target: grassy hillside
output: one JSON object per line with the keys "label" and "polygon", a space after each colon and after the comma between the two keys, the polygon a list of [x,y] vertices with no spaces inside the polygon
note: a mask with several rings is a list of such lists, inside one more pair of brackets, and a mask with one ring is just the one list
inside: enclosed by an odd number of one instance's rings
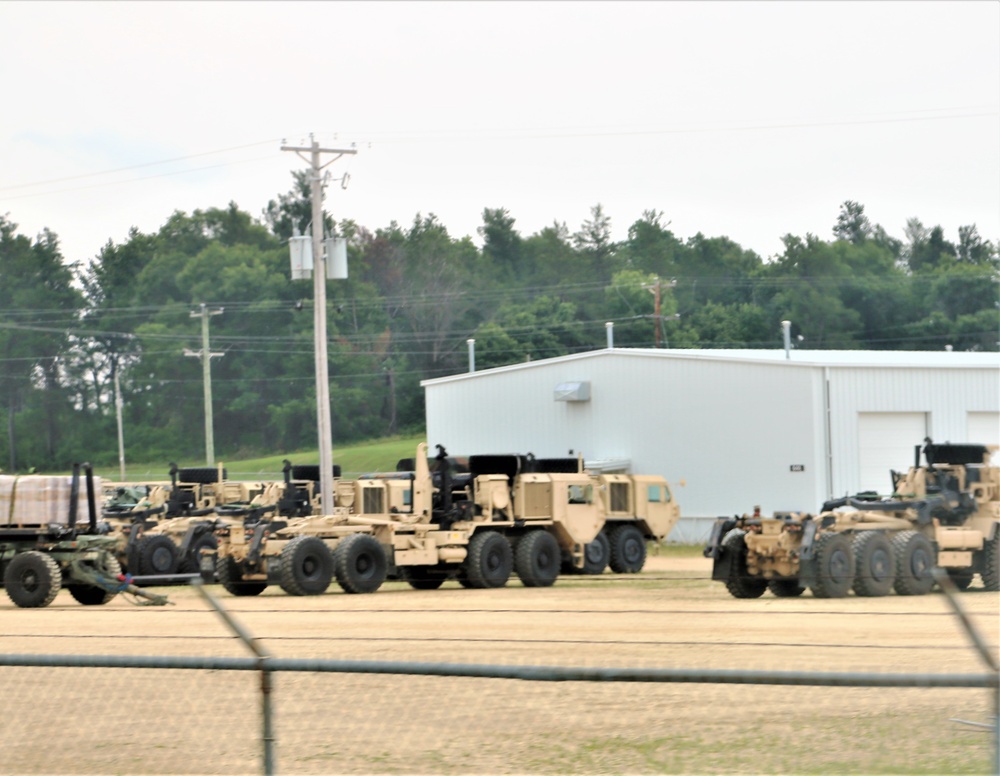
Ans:
{"label": "grassy hillside", "polygon": [[[341,466],[343,476],[348,477],[375,471],[394,471],[398,459],[413,457],[418,443],[426,440],[421,436],[382,439],[334,449],[333,456],[334,463]],[[319,460],[318,450],[279,454],[267,457],[243,460],[220,460],[226,467],[228,479],[259,480],[277,480],[282,478],[283,460],[288,459],[294,464],[317,464]],[[126,480],[136,482],[169,480],[169,461],[138,464],[126,463]],[[119,480],[119,471],[117,467],[102,467],[94,472],[107,480]],[[176,463],[182,467],[204,466],[204,461],[180,461]]]}

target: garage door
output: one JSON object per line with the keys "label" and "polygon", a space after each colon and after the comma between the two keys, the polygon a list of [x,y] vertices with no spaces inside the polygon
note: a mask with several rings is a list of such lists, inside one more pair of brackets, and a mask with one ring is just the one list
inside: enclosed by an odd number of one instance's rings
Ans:
{"label": "garage door", "polygon": [[859,413],[859,475],[860,491],[872,490],[882,494],[892,493],[890,470],[905,471],[914,464],[914,446],[922,445],[927,433],[927,413],[894,413]]}
{"label": "garage door", "polygon": [[[1000,446],[1000,413],[994,412],[969,412],[967,416],[967,439],[969,443]],[[995,466],[1000,462],[1000,452],[993,452],[992,461]]]}

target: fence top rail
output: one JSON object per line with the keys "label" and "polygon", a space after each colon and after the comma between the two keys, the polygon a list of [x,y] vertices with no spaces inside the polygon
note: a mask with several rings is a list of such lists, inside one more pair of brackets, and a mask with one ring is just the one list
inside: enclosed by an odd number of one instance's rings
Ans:
{"label": "fence top rail", "polygon": [[1000,688],[1000,676],[995,673],[896,673],[732,670],[722,669],[569,667],[565,666],[505,665],[387,661],[236,657],[0,654],[0,666],[11,667],[115,668],[250,671],[412,675],[454,677],[514,679],[530,681],[570,681],[785,685],[803,686]]}

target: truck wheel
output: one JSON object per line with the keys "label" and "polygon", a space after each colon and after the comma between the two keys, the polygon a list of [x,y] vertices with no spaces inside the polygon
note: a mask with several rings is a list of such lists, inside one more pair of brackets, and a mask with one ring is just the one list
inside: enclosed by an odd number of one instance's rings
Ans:
{"label": "truck wheel", "polygon": [[170,575],[176,573],[178,562],[178,550],[177,546],[170,537],[162,534],[147,534],[139,539],[136,549],[138,575]]}
{"label": "truck wheel", "polygon": [[434,590],[440,588],[447,578],[448,574],[444,570],[431,566],[424,565],[420,566],[405,567],[404,572],[404,578],[411,587],[418,590]]}
{"label": "truck wheel", "polygon": [[267,588],[267,583],[258,581],[243,581],[241,571],[237,562],[229,556],[216,558],[216,578],[226,591],[235,596],[258,596]]}
{"label": "truck wheel", "polygon": [[514,564],[518,576],[526,587],[547,587],[553,585],[559,573],[561,554],[558,543],[552,535],[544,530],[534,530],[529,532],[518,541]]}
{"label": "truck wheel", "polygon": [[764,578],[750,576],[747,571],[745,533],[742,529],[733,529],[728,532],[723,539],[721,545],[722,551],[731,556],[731,560],[728,577],[725,581],[727,589],[733,597],[743,599],[760,598],[767,589],[768,583]]}
{"label": "truck wheel", "polygon": [[293,539],[282,549],[280,557],[280,586],[289,595],[319,595],[326,591],[332,580],[334,563],[333,554],[322,540],[314,536],[298,536]]}
{"label": "truck wheel", "polygon": [[951,568],[947,570],[948,575],[952,582],[958,590],[963,591],[967,590],[970,586],[974,576],[973,572],[963,569],[957,569]]}
{"label": "truck wheel", "polygon": [[387,572],[387,559],[382,545],[370,534],[354,534],[341,541],[334,552],[334,564],[337,580],[342,589],[348,593],[372,593],[379,589],[385,580]]}
{"label": "truck wheel", "polygon": [[612,570],[617,573],[637,573],[641,571],[646,559],[646,544],[645,539],[637,527],[627,524],[618,526],[612,530],[609,537],[610,549],[609,563]]}
{"label": "truck wheel", "polygon": [[611,546],[607,534],[602,530],[597,535],[593,541],[584,546],[584,565],[581,573],[592,575],[602,574],[608,566],[610,559],[610,552]]}
{"label": "truck wheel", "polygon": [[895,577],[895,561],[892,545],[883,533],[876,531],[862,531],[855,536],[852,547],[855,558],[856,570],[853,588],[856,595],[866,597],[886,596],[893,588]]}
{"label": "truck wheel", "polygon": [[50,556],[38,551],[27,551],[16,555],[8,562],[4,575],[4,586],[9,597],[14,604],[22,608],[38,608],[48,606],[55,598],[61,588],[62,578],[59,566]]}
{"label": "truck wheel", "polygon": [[467,557],[463,566],[464,574],[470,588],[498,588],[506,585],[512,571],[513,563],[513,553],[506,537],[495,531],[487,530],[475,533],[469,543]]}
{"label": "truck wheel", "polygon": [[813,595],[818,598],[838,598],[846,596],[853,586],[855,572],[855,564],[850,540],[846,534],[834,533],[827,533],[819,536],[815,544],[816,579],[812,589]]}
{"label": "truck wheel", "polygon": [[773,579],[768,582],[768,588],[775,597],[796,597],[801,596],[804,592],[805,588],[801,586],[797,579]]}
{"label": "truck wheel", "polygon": [[984,588],[988,591],[996,591],[1000,590],[1000,530],[993,539],[985,541],[983,550],[984,556],[982,566],[981,576]]}
{"label": "truck wheel", "polygon": [[898,595],[924,595],[930,591],[934,583],[931,573],[936,564],[936,553],[929,541],[920,533],[911,530],[901,532],[894,537],[892,543],[895,559],[896,571],[895,590]]}
{"label": "truck wheel", "polygon": [[201,573],[201,558],[203,549],[207,549],[213,552],[217,550],[218,544],[216,537],[210,534],[203,534],[192,543],[185,558],[180,561],[178,570],[182,573]]}
{"label": "truck wheel", "polygon": [[[105,605],[117,596],[117,592],[107,590],[101,587],[83,584],[68,584],[66,587],[74,599],[79,603],[86,606]],[[116,558],[108,555],[105,560],[103,568],[97,569],[107,580],[117,582],[117,578],[121,573],[121,567]]]}

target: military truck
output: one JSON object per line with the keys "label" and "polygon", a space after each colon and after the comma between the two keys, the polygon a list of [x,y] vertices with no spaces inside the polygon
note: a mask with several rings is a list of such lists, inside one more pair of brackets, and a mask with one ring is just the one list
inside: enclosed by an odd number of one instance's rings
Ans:
{"label": "military truck", "polygon": [[[71,477],[34,475],[22,476],[0,475],[0,570],[5,591],[15,605],[24,608],[48,607],[64,586],[75,600],[84,605],[104,605],[124,591],[142,598],[146,604],[167,604],[167,598],[146,592],[137,587],[123,574],[114,553],[117,539],[102,532],[97,517],[95,479],[89,464],[75,464]],[[81,467],[86,475],[86,508],[89,519],[85,526],[79,526]]]}
{"label": "military truck", "polygon": [[941,566],[959,589],[967,589],[978,573],[986,590],[1000,590],[1000,467],[990,465],[990,447],[973,444],[935,444],[928,438],[923,448],[925,464],[920,464],[921,447],[916,446],[914,465],[905,473],[891,472],[893,495],[883,497],[871,492],[826,502],[818,514],[786,512],[763,518],[757,509],[750,515],[716,520],[704,555],[713,559],[713,579],[724,582],[731,595],[738,598],[757,598],[769,589],[776,596],[798,596],[808,587],[816,598],[842,597],[852,591],[859,596],[881,596],[893,591],[900,595],[923,595],[933,588],[932,568]]}
{"label": "military truck", "polygon": [[608,567],[622,573],[638,573],[645,564],[647,539],[663,540],[680,517],[666,480],[652,475],[593,475],[585,471],[581,459],[541,459],[519,455],[469,456],[467,470],[457,471],[441,445],[434,460],[427,457],[427,444],[420,444],[415,458],[402,462],[395,472],[335,482],[335,505],[323,515],[220,528],[214,567],[208,561],[202,569],[215,574],[222,585],[233,595],[257,595],[273,582],[292,595],[321,594],[334,579],[348,593],[374,593],[388,577],[405,580],[415,589],[435,589],[451,578],[468,588],[503,587],[514,572],[525,586],[552,586],[563,564],[595,574]]}
{"label": "military truck", "polygon": [[[248,482],[227,480],[224,467],[179,468],[171,463],[169,485],[159,484],[119,486],[104,504],[103,517],[120,540],[117,549],[119,563],[140,577],[156,576],[162,579],[175,574],[199,573],[200,555],[205,548],[213,552],[216,546],[215,531],[220,524],[256,522],[272,514],[288,517],[305,516],[319,511],[318,466],[296,465],[285,459],[283,468],[284,482]],[[339,467],[335,467],[335,476],[339,476]]]}

